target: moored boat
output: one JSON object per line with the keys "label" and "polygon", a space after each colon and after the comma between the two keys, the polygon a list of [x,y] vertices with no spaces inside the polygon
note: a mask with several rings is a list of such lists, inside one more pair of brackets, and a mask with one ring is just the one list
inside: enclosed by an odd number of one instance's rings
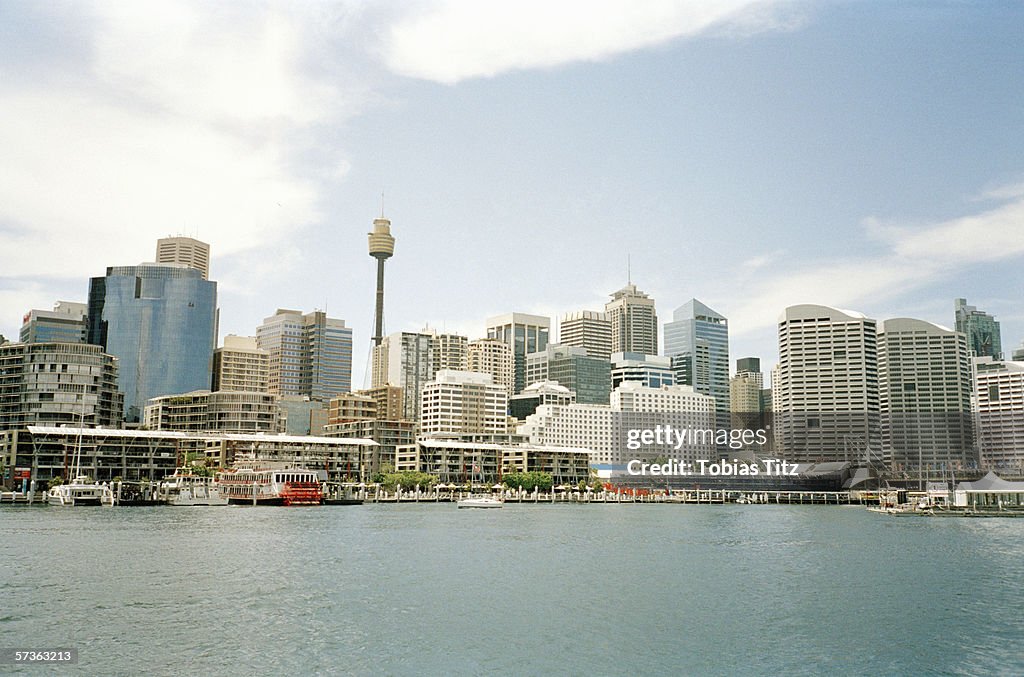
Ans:
{"label": "moored boat", "polygon": [[277,461],[245,460],[236,462],[234,467],[219,474],[217,481],[218,490],[231,504],[248,505],[318,505],[322,503],[323,495],[320,476],[317,471],[293,466],[288,463]]}
{"label": "moored boat", "polygon": [[83,475],[76,475],[70,483],[58,485],[50,488],[47,493],[47,501],[49,505],[72,507],[92,505],[112,506],[114,502],[113,492],[108,485],[90,482],[88,477]]}
{"label": "moored boat", "polygon": [[457,505],[458,508],[499,508],[503,507],[503,500],[487,495],[472,495],[458,500]]}
{"label": "moored boat", "polygon": [[174,506],[220,506],[228,504],[228,498],[221,494],[220,488],[211,477],[196,475],[179,469],[159,483],[157,490],[157,498],[162,503]]}

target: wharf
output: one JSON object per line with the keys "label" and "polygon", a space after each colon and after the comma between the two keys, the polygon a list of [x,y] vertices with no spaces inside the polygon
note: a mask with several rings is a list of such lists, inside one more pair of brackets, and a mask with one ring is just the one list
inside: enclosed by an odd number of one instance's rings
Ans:
{"label": "wharf", "polygon": [[17,505],[48,505],[45,494],[36,495],[36,492],[22,492],[4,491],[0,493],[0,504]]}
{"label": "wharf", "polygon": [[[541,493],[510,491],[501,496],[505,503],[516,504],[648,504],[652,503],[673,504],[719,504],[736,503],[757,505],[786,504],[827,505],[865,505],[870,502],[848,491],[781,491],[747,492],[735,490],[688,490],[665,492],[598,492],[558,491]],[[366,503],[440,503],[455,502],[471,493],[459,491],[406,491],[393,493],[380,491],[366,493],[363,499]]]}

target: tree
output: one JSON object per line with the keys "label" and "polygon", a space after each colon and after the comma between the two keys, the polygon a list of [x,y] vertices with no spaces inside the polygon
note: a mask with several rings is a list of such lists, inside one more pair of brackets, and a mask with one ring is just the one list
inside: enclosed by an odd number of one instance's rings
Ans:
{"label": "tree", "polygon": [[553,477],[548,473],[537,471],[530,472],[515,472],[507,473],[502,477],[502,482],[505,486],[513,489],[517,489],[521,487],[526,491],[531,492],[536,488],[540,491],[549,491],[553,485]]}
{"label": "tree", "polygon": [[64,478],[61,476],[57,476],[52,478],[48,482],[48,488],[53,488],[64,484]]}
{"label": "tree", "polygon": [[402,471],[404,472],[379,473],[382,477],[380,482],[386,490],[391,491],[400,486],[405,490],[409,490],[418,486],[422,489],[428,489],[438,482],[438,477],[425,473],[413,471]]}

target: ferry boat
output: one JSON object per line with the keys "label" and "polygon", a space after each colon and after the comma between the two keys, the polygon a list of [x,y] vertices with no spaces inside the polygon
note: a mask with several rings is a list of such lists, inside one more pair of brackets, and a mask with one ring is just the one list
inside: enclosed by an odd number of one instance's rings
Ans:
{"label": "ferry boat", "polygon": [[250,505],[321,505],[323,498],[321,480],[318,471],[295,467],[287,462],[256,460],[238,460],[233,468],[219,474],[217,484],[219,491],[231,504]]}
{"label": "ferry boat", "polygon": [[222,494],[218,485],[214,482],[214,478],[197,475],[179,469],[159,483],[157,490],[157,498],[159,502],[174,506],[220,506],[228,504],[228,498]]}
{"label": "ferry boat", "polygon": [[108,485],[90,482],[88,477],[84,475],[76,475],[70,483],[58,485],[49,489],[47,493],[47,501],[49,505],[69,507],[92,505],[113,506],[114,502],[113,492]]}

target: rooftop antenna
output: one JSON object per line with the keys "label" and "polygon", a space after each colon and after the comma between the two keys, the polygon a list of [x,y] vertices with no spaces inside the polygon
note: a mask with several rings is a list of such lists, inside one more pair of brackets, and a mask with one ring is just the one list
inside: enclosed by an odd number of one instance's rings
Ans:
{"label": "rooftop antenna", "polygon": [[385,212],[384,205],[384,200],[385,194],[383,190],[382,189],[381,198],[381,217],[383,220]]}
{"label": "rooftop antenna", "polygon": [[631,262],[630,255],[631,254],[627,253],[627,284],[632,284],[631,279]]}

